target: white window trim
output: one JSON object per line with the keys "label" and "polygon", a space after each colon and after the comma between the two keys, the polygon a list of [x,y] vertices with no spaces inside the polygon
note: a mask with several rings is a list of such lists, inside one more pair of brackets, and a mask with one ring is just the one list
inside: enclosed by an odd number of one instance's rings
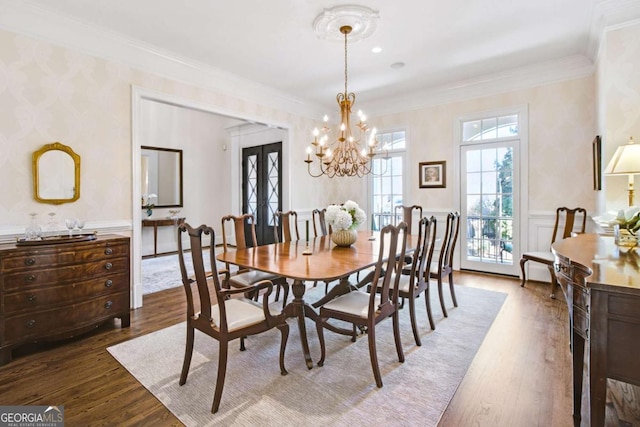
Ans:
{"label": "white window trim", "polygon": [[[410,188],[410,184],[413,177],[413,173],[410,169],[411,148],[411,144],[409,128],[406,126],[399,126],[395,127],[391,127],[383,130],[378,130],[376,134],[385,134],[397,132],[405,132],[405,148],[402,150],[391,150],[390,153],[400,152],[404,153],[402,166],[403,164],[403,204],[407,205],[409,203],[408,199],[411,195]],[[372,199],[373,187],[372,176],[369,174],[367,181],[367,212],[371,213],[373,212]],[[372,218],[367,218],[369,222]]]}
{"label": "white window trim", "polygon": [[[494,116],[502,116],[513,114],[519,114],[519,122],[518,137],[520,141],[520,178],[521,182],[518,189],[520,206],[518,238],[520,243],[520,248],[528,248],[528,223],[529,215],[528,194],[528,137],[529,133],[528,114],[528,104],[523,104],[510,107],[471,113],[458,116],[453,121],[453,150],[452,154],[454,183],[454,205],[461,210],[461,178],[460,151],[462,144],[462,122],[477,120]],[[469,142],[463,145],[481,144],[485,142],[500,141],[506,138]],[[462,252],[457,244],[456,253],[457,265],[461,265]]]}

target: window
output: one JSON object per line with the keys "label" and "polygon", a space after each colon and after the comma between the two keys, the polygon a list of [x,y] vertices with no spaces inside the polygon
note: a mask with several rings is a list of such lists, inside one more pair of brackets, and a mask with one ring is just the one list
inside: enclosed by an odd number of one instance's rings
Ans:
{"label": "window", "polygon": [[512,275],[517,275],[517,260],[519,256],[519,231],[521,227],[521,199],[523,186],[521,164],[521,155],[526,139],[522,134],[526,109],[517,108],[502,114],[488,114],[459,121],[461,223],[460,228],[461,268]]}
{"label": "window", "polygon": [[386,225],[395,223],[394,214],[396,206],[403,205],[405,184],[404,180],[405,170],[406,144],[406,131],[395,131],[397,132],[378,133],[378,139],[383,150],[388,150],[388,159],[377,156],[372,161],[373,172],[370,176],[371,212],[371,227],[375,230],[379,230]]}

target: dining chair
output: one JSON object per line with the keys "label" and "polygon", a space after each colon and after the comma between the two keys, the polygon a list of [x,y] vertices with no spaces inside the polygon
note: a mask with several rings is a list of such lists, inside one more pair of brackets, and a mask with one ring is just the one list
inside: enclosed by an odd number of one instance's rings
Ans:
{"label": "dining chair", "polygon": [[320,307],[318,316],[316,320],[316,326],[321,348],[321,357],[317,366],[323,366],[326,354],[326,349],[324,337],[324,328],[333,328],[329,321],[334,319],[352,324],[354,328],[359,327],[366,330],[368,336],[369,352],[372,368],[377,387],[383,387],[377,355],[375,335],[375,329],[379,323],[391,316],[396,349],[399,361],[404,363],[404,353],[402,347],[399,328],[398,303],[398,283],[406,249],[407,225],[403,222],[396,227],[392,225],[385,226],[380,232],[378,258],[372,278],[372,289],[380,289],[380,292],[366,292],[362,290],[354,290],[330,301]]}
{"label": "dining chair", "polygon": [[[326,208],[321,209],[314,209],[312,212],[312,219],[313,225],[314,237],[326,236],[332,232],[331,226],[327,224],[325,217],[326,212]],[[328,292],[329,284],[330,282],[325,281],[325,296]],[[314,287],[317,286],[317,280],[313,285]]]}
{"label": "dining chair", "polygon": [[[217,376],[211,413],[216,413],[219,408],[225,380],[229,341],[241,338],[241,350],[245,350],[243,341],[244,337],[265,332],[275,327],[281,331],[279,362],[281,375],[286,375],[284,356],[289,333],[289,328],[284,314],[271,315],[267,299],[273,290],[273,282],[266,280],[257,282],[250,286],[255,293],[265,292],[262,304],[239,296],[247,289],[231,289],[228,284],[230,277],[228,270],[218,271],[214,251],[209,251],[212,271],[210,276],[205,272],[202,245],[204,235],[210,235],[211,241],[215,241],[214,229],[204,224],[195,229],[185,222],[178,226],[178,249],[180,270],[187,301],[185,354],[179,383],[180,387],[186,383],[193,353],[195,329],[218,341],[219,345]],[[185,261],[185,253],[182,242],[183,232],[188,235],[193,266],[194,276],[188,276]],[[215,295],[210,294],[210,283],[215,291]]]}
{"label": "dining chair", "polygon": [[417,326],[415,300],[423,294],[429,323],[432,330],[435,330],[435,324],[432,315],[432,311],[430,301],[430,281],[428,268],[432,260],[436,238],[436,234],[437,222],[434,216],[428,218],[423,216],[418,223],[418,237],[415,250],[412,255],[412,261],[410,265],[405,264],[398,285],[398,294],[399,298],[408,300],[410,317],[414,338],[417,346],[421,346],[421,342]]}
{"label": "dining chair", "polygon": [[[526,275],[525,264],[529,261],[537,262],[546,265],[550,273],[551,279],[551,292],[550,297],[555,299],[555,294],[558,284],[554,267],[555,258],[551,251],[551,245],[557,241],[570,237],[574,232],[585,233],[587,213],[585,209],[580,207],[571,209],[566,207],[560,207],[556,209],[555,221],[549,249],[545,251],[529,251],[522,253],[520,261],[520,266],[522,273],[522,277],[521,286],[524,287],[526,280]],[[576,223],[579,227],[575,230]]]}
{"label": "dining chair", "polygon": [[[252,214],[244,214],[240,216],[228,215],[223,217],[221,221],[222,225],[223,251],[227,252],[230,245],[226,230],[228,222],[232,223],[235,236],[235,245],[236,249],[244,249],[257,246],[257,242],[254,217]],[[229,283],[232,286],[237,288],[250,287],[256,283],[263,280],[271,280],[276,286],[275,302],[279,300],[281,287],[283,290],[283,304],[286,304],[289,291],[289,285],[284,277],[279,276],[255,270],[243,269],[242,268],[230,276]],[[230,265],[226,263],[226,269],[231,272]],[[250,232],[247,240],[246,230]],[[258,295],[252,295],[257,299]]]}
{"label": "dining chair", "polygon": [[300,240],[298,224],[297,212],[293,211],[281,212],[283,211],[277,211],[274,215],[274,235],[276,243],[283,242],[288,242]]}
{"label": "dining chair", "polygon": [[419,221],[423,216],[423,210],[421,206],[417,205],[407,206],[401,205],[397,205],[394,209],[395,216],[396,222],[403,221],[407,224],[407,233],[412,235],[412,226],[413,222],[414,212],[416,212]]}
{"label": "dining chair", "polygon": [[443,292],[443,278],[447,276],[449,285],[450,292],[454,307],[458,306],[454,288],[453,277],[453,258],[459,232],[460,220],[460,216],[459,212],[453,212],[448,214],[444,233],[442,237],[442,243],[437,261],[432,261],[429,270],[429,277],[437,280],[438,286],[438,292],[440,303],[444,317],[449,317],[445,306]]}
{"label": "dining chair", "polygon": [[331,226],[328,225],[325,218],[326,208],[321,209],[314,209],[312,212],[312,220],[313,224],[314,236],[315,237],[325,236],[331,233]]}

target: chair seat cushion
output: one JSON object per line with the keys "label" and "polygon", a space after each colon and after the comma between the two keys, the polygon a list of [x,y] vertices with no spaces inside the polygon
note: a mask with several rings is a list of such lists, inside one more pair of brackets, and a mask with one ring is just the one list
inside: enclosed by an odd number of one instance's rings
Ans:
{"label": "chair seat cushion", "polygon": [[[264,313],[261,305],[253,301],[243,298],[233,298],[225,301],[228,331],[232,331],[265,321]],[[216,326],[220,327],[220,311],[217,305],[212,306],[212,319]]]}
{"label": "chair seat cushion", "polygon": [[238,288],[244,287],[251,286],[260,281],[265,280],[276,280],[279,276],[269,273],[267,273],[255,270],[252,270],[234,275],[232,275],[229,280],[231,286]]}
{"label": "chair seat cushion", "polygon": [[[399,291],[404,293],[408,293],[410,289],[411,280],[411,276],[403,273],[400,277],[399,282]],[[390,289],[394,289],[395,285],[395,275],[393,275],[391,279],[390,288]],[[382,288],[379,284],[378,289]]]}
{"label": "chair seat cushion", "polygon": [[[359,291],[353,291],[332,300],[321,307],[330,310],[349,314],[364,318],[368,317],[370,293]],[[376,304],[379,304],[380,298],[377,294],[376,297]]]}
{"label": "chair seat cushion", "polygon": [[532,260],[543,263],[551,265],[554,263],[555,259],[554,255],[549,251],[533,251],[531,252],[526,252],[522,254],[522,258]]}

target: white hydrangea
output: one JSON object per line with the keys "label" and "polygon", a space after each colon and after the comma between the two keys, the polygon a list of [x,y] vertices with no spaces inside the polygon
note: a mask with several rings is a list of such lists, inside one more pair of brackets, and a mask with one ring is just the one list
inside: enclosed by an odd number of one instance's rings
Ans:
{"label": "white hydrangea", "polygon": [[326,208],[325,218],[334,230],[342,230],[355,229],[360,225],[366,222],[366,213],[353,201],[349,200],[341,206],[337,205],[331,205]]}

